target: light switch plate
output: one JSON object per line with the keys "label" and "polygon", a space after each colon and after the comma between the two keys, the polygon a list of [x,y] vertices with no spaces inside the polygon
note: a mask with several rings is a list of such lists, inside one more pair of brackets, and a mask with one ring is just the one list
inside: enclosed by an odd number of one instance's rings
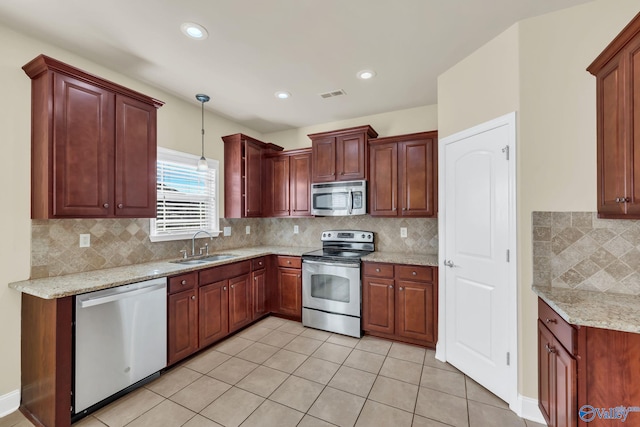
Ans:
{"label": "light switch plate", "polygon": [[400,230],[400,237],[402,238],[406,238],[407,236],[407,228],[405,227],[401,227]]}
{"label": "light switch plate", "polygon": [[224,227],[223,230],[223,235],[226,236],[231,236],[231,227]]}
{"label": "light switch plate", "polygon": [[90,234],[80,234],[79,243],[79,247],[90,247]]}
{"label": "light switch plate", "polygon": [[294,234],[298,234],[299,232],[299,227],[298,225],[294,225]]}
{"label": "light switch plate", "polygon": [[250,227],[248,224],[246,227],[246,233],[248,236],[251,232]]}

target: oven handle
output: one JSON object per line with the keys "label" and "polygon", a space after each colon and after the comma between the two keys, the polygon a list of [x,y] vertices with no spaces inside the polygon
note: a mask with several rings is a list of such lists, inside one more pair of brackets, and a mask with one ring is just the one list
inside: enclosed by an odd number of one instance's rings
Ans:
{"label": "oven handle", "polygon": [[352,214],[353,202],[353,193],[351,189],[349,189],[348,198],[348,214],[350,215]]}
{"label": "oven handle", "polygon": [[350,264],[335,262],[327,262],[317,261],[307,260],[303,260],[302,263],[305,264],[305,263],[312,264],[331,266],[341,267],[352,268],[360,268],[360,264]]}

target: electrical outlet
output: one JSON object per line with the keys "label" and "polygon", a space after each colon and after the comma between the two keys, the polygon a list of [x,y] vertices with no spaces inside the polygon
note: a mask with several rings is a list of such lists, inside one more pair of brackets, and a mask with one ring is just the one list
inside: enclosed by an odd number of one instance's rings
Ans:
{"label": "electrical outlet", "polygon": [[79,247],[90,247],[90,234],[80,234],[79,243]]}
{"label": "electrical outlet", "polygon": [[246,227],[246,233],[248,236],[251,232],[250,227],[248,224]]}
{"label": "electrical outlet", "polygon": [[223,235],[226,236],[231,236],[231,227],[224,227],[223,231]]}
{"label": "electrical outlet", "polygon": [[402,238],[406,238],[407,236],[407,228],[405,227],[401,227],[400,230],[400,237]]}
{"label": "electrical outlet", "polygon": [[294,234],[299,234],[299,227],[298,225],[294,225]]}

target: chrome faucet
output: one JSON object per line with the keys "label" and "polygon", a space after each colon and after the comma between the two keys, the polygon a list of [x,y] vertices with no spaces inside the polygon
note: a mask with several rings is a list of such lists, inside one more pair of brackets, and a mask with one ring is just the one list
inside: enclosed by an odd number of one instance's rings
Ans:
{"label": "chrome faucet", "polygon": [[201,233],[203,233],[207,234],[210,238],[211,241],[213,238],[213,236],[208,232],[204,230],[199,230],[193,235],[192,240],[192,251],[191,256],[195,256],[195,240],[197,236]]}

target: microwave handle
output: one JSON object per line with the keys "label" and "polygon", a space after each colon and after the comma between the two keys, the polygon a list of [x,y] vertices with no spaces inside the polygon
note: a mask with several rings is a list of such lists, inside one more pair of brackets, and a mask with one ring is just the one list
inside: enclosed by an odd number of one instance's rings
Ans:
{"label": "microwave handle", "polygon": [[349,189],[348,198],[348,212],[350,216],[352,214],[353,204],[353,193],[351,189]]}

